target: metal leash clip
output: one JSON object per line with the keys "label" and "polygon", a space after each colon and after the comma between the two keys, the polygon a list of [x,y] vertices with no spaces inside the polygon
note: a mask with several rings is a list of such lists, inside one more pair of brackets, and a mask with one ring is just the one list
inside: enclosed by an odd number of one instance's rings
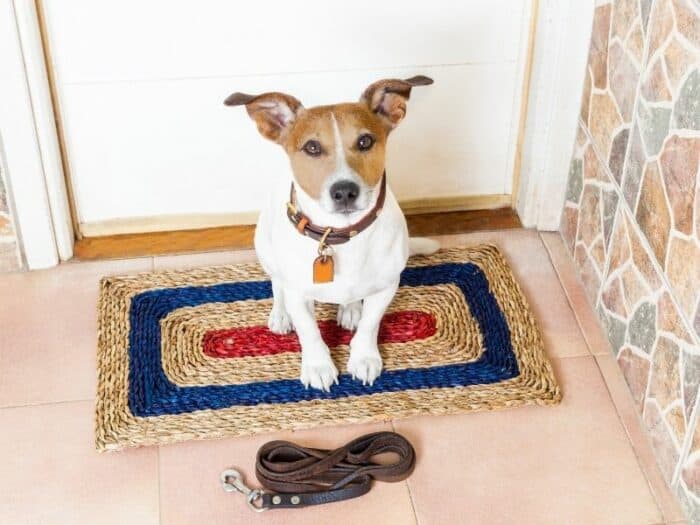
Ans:
{"label": "metal leash clip", "polygon": [[238,492],[244,495],[250,509],[256,512],[263,512],[270,509],[262,504],[261,500],[259,505],[255,503],[262,498],[264,491],[260,489],[252,489],[245,484],[241,473],[234,469],[227,469],[222,472],[220,478],[224,491],[229,492]]}

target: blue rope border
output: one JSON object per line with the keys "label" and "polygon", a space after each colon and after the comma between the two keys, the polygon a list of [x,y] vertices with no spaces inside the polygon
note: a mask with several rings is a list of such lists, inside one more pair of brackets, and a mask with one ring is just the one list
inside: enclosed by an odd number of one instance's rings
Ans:
{"label": "blue rope border", "polygon": [[479,267],[471,263],[449,263],[432,266],[413,267],[403,270],[400,286],[430,286],[453,283],[462,291],[482,334],[485,349],[478,361],[425,368],[384,371],[372,386],[364,386],[346,374],[339,376],[339,385],[334,385],[329,393],[304,388],[298,379],[248,383],[249,384],[180,387],[170,382],[162,369],[160,352],[161,348],[160,320],[175,309],[215,302],[233,302],[243,300],[258,300],[272,297],[270,281],[239,282],[208,286],[197,286],[150,290],[134,296],[130,305],[129,364],[129,408],[134,416],[141,417],[186,413],[196,410],[220,409],[232,406],[252,406],[264,403],[289,403],[319,399],[336,399],[351,396],[361,396],[385,392],[442,387],[459,387],[478,384],[490,384],[516,377],[519,371],[511,343],[510,332],[505,318],[489,288],[488,281]]}

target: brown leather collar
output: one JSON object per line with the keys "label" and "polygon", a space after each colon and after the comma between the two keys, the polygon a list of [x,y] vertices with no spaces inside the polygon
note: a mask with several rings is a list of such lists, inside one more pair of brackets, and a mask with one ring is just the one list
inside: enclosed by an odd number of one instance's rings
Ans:
{"label": "brown leather collar", "polygon": [[294,183],[292,183],[290,193],[290,199],[287,206],[287,214],[290,221],[300,233],[314,239],[319,241],[325,237],[324,242],[329,245],[342,244],[348,241],[371,225],[376,219],[384,205],[386,194],[386,174],[384,173],[381,180],[379,194],[376,202],[372,209],[357,222],[346,227],[340,228],[335,228],[320,226],[315,224],[296,207]]}

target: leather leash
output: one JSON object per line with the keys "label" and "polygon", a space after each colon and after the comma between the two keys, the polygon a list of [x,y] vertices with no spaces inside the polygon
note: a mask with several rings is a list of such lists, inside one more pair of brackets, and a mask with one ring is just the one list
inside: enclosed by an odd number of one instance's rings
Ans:
{"label": "leather leash", "polygon": [[[265,490],[249,488],[238,471],[230,469],[223,472],[221,478],[224,489],[229,492],[238,491],[246,496],[249,507],[258,512],[278,508],[299,508],[356,498],[369,492],[373,480],[388,482],[402,481],[412,473],[415,465],[415,452],[412,445],[402,436],[393,432],[378,432],[360,437],[335,450],[308,448],[286,441],[274,441],[264,444],[258,451],[256,461],[256,476]],[[385,453],[395,453],[398,457],[394,463],[382,464],[371,461],[373,457]]]}

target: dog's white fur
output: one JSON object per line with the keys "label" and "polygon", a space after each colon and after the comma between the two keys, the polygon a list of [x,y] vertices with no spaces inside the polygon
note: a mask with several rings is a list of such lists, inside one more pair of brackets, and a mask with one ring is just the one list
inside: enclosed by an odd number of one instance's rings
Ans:
{"label": "dog's white fur", "polygon": [[[335,270],[334,281],[315,285],[312,280],[312,265],[318,254],[318,242],[302,235],[291,225],[286,212],[293,175],[290,169],[270,195],[269,203],[261,212],[255,235],[255,247],[262,266],[271,278],[274,298],[268,325],[274,333],[285,333],[295,329],[302,347],[301,381],[306,386],[327,390],[337,381],[338,373],[327,346],[321,337],[314,315],[314,301],[339,304],[337,322],[346,329],[356,329],[350,344],[351,349],[347,368],[354,378],[370,384],[380,375],[382,361],[377,345],[379,324],[398,287],[400,274],[405,266],[409,253],[433,253],[440,245],[428,239],[409,239],[405,218],[388,185],[383,209],[373,224],[348,242],[332,247]],[[313,223],[326,226],[341,227],[355,223],[376,203],[378,188],[369,188],[345,161],[337,124],[334,119],[337,149],[337,161],[334,173],[328,177],[321,195],[327,196],[330,185],[339,180],[351,180],[360,185],[361,191],[358,201],[365,199],[363,211],[346,214],[328,212],[321,201],[312,198],[296,183],[295,188],[298,205]]]}

